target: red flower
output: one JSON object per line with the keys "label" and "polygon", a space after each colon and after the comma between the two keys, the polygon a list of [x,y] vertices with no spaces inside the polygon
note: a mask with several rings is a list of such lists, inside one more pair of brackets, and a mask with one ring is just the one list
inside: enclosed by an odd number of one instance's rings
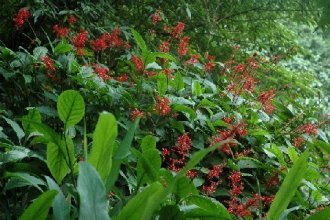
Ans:
{"label": "red flower", "polygon": [[170,150],[166,148],[162,148],[161,154],[164,161],[166,158],[166,157],[170,155]]}
{"label": "red flower", "polygon": [[185,64],[195,64],[199,63],[199,59],[198,61],[199,57],[199,55],[197,54],[193,54],[189,60],[185,61]]}
{"label": "red flower", "polygon": [[100,66],[102,65],[94,64],[93,67],[96,74],[105,81],[109,80],[110,78],[109,74],[108,76],[109,70],[110,69]]}
{"label": "red flower", "polygon": [[156,73],[158,72],[152,71],[146,71],[143,73],[149,77],[152,77],[158,74]]}
{"label": "red flower", "polygon": [[211,194],[215,193],[216,189],[218,185],[218,182],[211,181],[210,185],[203,185],[202,190],[203,193],[207,195],[211,195]]}
{"label": "red flower", "polygon": [[173,74],[174,70],[172,69],[166,68],[168,69],[164,69],[164,71],[163,71],[165,75],[169,78],[173,78],[172,72]]}
{"label": "red flower", "polygon": [[154,105],[153,110],[159,114],[159,115],[164,116],[170,114],[171,110],[170,106],[169,105],[169,99],[167,97],[163,98],[161,96],[157,96],[156,99],[157,99],[157,103]]}
{"label": "red flower", "polygon": [[190,170],[187,172],[187,176],[190,178],[195,178],[198,174],[199,173],[195,170]]}
{"label": "red flower", "polygon": [[106,44],[106,47],[121,47],[123,43],[119,36],[121,32],[122,31],[118,28],[116,28],[110,33],[104,33],[101,38]]}
{"label": "red flower", "polygon": [[179,55],[184,56],[182,55],[186,55],[188,51],[189,43],[190,38],[188,36],[184,36],[180,41],[178,51]]}
{"label": "red flower", "polygon": [[87,31],[82,31],[80,32],[73,37],[72,40],[73,45],[77,48],[81,48],[85,46],[85,43],[87,39]]}
{"label": "red flower", "polygon": [[224,165],[221,164],[217,165],[213,166],[213,168],[208,172],[208,176],[207,174],[208,179],[218,178],[222,172],[223,170],[223,166]]}
{"label": "red flower", "polygon": [[261,93],[258,98],[261,103],[262,103],[263,109],[266,113],[271,114],[273,112],[274,108],[274,107],[271,102],[275,95],[274,89],[271,89],[267,91]]}
{"label": "red flower", "polygon": [[124,74],[120,74],[122,75],[116,77],[116,80],[120,82],[127,82],[128,80],[128,76],[125,72]]}
{"label": "red flower", "polygon": [[134,121],[135,121],[136,118],[140,116],[142,120],[144,117],[144,113],[139,110],[140,109],[135,108],[131,113],[131,120]]}
{"label": "red flower", "polygon": [[216,64],[213,62],[212,61],[208,62],[206,65],[205,63],[204,69],[206,72],[210,72],[215,68]]}
{"label": "red flower", "polygon": [[14,22],[17,30],[21,28],[31,15],[31,14],[27,8],[21,8],[13,19]]}
{"label": "red flower", "polygon": [[43,57],[42,60],[48,72],[49,71],[55,71],[56,69],[54,65],[54,61],[46,55],[46,56]]}
{"label": "red flower", "polygon": [[70,29],[67,27],[59,27],[57,24],[53,26],[53,31],[55,34],[57,38],[67,37],[67,36],[69,33]]}
{"label": "red flower", "polygon": [[131,59],[138,73],[142,73],[144,69],[144,64],[142,60],[142,59],[135,55],[133,55]]}
{"label": "red flower", "polygon": [[170,42],[168,41],[164,41],[160,44],[159,48],[160,52],[164,52],[165,53],[169,52],[170,48]]}
{"label": "red flower", "polygon": [[293,139],[293,143],[294,147],[298,148],[303,144],[304,140],[305,139],[301,136],[297,137]]}
{"label": "red flower", "polygon": [[71,15],[70,15],[68,19],[68,23],[71,24],[73,24],[77,22],[77,18],[75,16]]}
{"label": "red flower", "polygon": [[162,20],[160,14],[160,10],[158,10],[153,14],[151,15],[151,19],[153,24],[155,25],[156,24]]}
{"label": "red flower", "polygon": [[244,71],[246,67],[246,65],[244,64],[239,64],[235,67],[235,71],[240,73]]}
{"label": "red flower", "polygon": [[178,22],[176,26],[173,28],[172,35],[174,38],[178,38],[181,34],[183,31],[185,27],[185,24],[181,22]]}
{"label": "red flower", "polygon": [[310,135],[316,135],[317,133],[317,126],[315,125],[310,124],[312,123],[307,123],[303,125],[302,124],[299,128],[299,131]]}
{"label": "red flower", "polygon": [[92,47],[93,51],[97,52],[105,50],[107,47],[107,45],[104,39],[100,38],[100,39],[91,40],[90,43],[90,44]]}
{"label": "red flower", "polygon": [[241,194],[244,188],[243,183],[241,181],[241,173],[237,171],[233,171],[228,177],[228,180],[231,181],[231,190],[230,188],[229,193],[232,197],[236,197]]}

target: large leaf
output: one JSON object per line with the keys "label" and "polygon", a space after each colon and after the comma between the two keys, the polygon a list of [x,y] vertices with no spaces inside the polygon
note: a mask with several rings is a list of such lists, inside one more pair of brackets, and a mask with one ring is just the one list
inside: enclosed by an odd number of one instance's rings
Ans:
{"label": "large leaf", "polygon": [[56,190],[58,193],[55,198],[52,204],[53,210],[53,219],[60,220],[66,220],[70,219],[70,207],[65,198],[65,197],[60,188],[50,177],[47,176],[45,177],[47,182],[48,188],[52,190]]}
{"label": "large leaf", "polygon": [[89,164],[85,162],[79,162],[79,174],[77,184],[77,190],[79,194],[80,198],[79,219],[94,220],[100,220],[109,219],[108,212],[109,204],[107,199],[105,187],[100,177],[94,167]]}
{"label": "large leaf", "polygon": [[279,190],[276,194],[275,198],[268,212],[267,217],[268,220],[276,220],[280,219],[282,212],[286,209],[295,193],[307,170],[308,164],[308,160],[309,152],[307,149],[294,164],[285,178]]}
{"label": "large leaf", "polygon": [[47,165],[51,173],[59,184],[68,173],[75,160],[74,153],[74,148],[73,143],[71,139],[67,137],[66,140],[61,140],[60,144],[55,143],[51,142],[47,144]]}
{"label": "large leaf", "polygon": [[204,220],[216,220],[220,219],[225,220],[231,219],[230,215],[225,207],[220,203],[214,199],[212,198],[206,197],[204,196],[194,195],[187,198],[186,202],[188,206],[184,207],[183,206],[184,216],[186,218],[190,218]]}
{"label": "large leaf", "polygon": [[27,173],[16,172],[14,173],[6,172],[8,173],[5,173],[6,176],[11,177],[6,184],[5,189],[5,190],[9,190],[14,188],[26,186],[33,186],[35,187],[42,192],[43,190],[38,186],[43,186],[46,184],[42,180]]}
{"label": "large leaf", "polygon": [[89,163],[93,165],[99,173],[102,179],[106,181],[110,173],[112,164],[112,157],[115,141],[116,136],[117,138],[117,123],[115,118],[112,114],[108,113],[102,113],[99,117],[93,136],[93,143],[90,155],[88,159]]}
{"label": "large leaf", "polygon": [[154,211],[154,208],[152,208],[154,204],[158,204],[160,202],[159,197],[164,191],[163,187],[159,182],[155,182],[131,199],[127,204],[122,210],[119,215],[113,218],[113,219],[118,220],[128,220],[126,219],[135,220],[150,220]]}
{"label": "large leaf", "polygon": [[83,117],[85,113],[85,104],[82,96],[77,91],[73,90],[68,90],[61,93],[61,94],[58,99],[57,106],[59,117],[64,123],[66,128],[70,127],[78,123]]}
{"label": "large leaf", "polygon": [[165,95],[167,90],[167,78],[165,74],[163,73],[161,73],[157,75],[157,88],[160,95]]}
{"label": "large leaf", "polygon": [[39,219],[37,220],[42,220],[46,219],[49,209],[51,206],[54,199],[58,192],[55,190],[49,190],[40,195],[24,212],[20,217],[19,220],[34,220]]}
{"label": "large leaf", "polygon": [[34,108],[29,110],[28,115],[26,115],[22,117],[23,119],[22,124],[26,134],[28,135],[33,132],[37,130],[36,129],[32,127],[30,123],[28,123],[27,119],[30,120],[40,123],[41,123],[41,115],[38,109]]}
{"label": "large leaf", "polygon": [[4,117],[3,117],[6,122],[12,127],[16,134],[20,142],[21,140],[25,135],[25,134],[21,127],[14,121],[8,118]]}
{"label": "large leaf", "polygon": [[330,220],[330,207],[328,207],[324,209],[311,216],[304,220]]}
{"label": "large leaf", "polygon": [[128,127],[128,130],[123,140],[120,144],[117,150],[114,154],[113,160],[112,167],[109,178],[107,179],[106,186],[108,192],[111,189],[118,177],[119,173],[120,166],[123,159],[124,158],[129,154],[130,147],[134,137],[135,132],[138,127],[140,119],[139,117],[133,122],[135,123],[130,123]]}
{"label": "large leaf", "polygon": [[131,30],[133,37],[136,42],[138,46],[141,50],[143,54],[148,54],[149,52],[149,51],[145,42],[142,37],[138,32],[131,28]]}

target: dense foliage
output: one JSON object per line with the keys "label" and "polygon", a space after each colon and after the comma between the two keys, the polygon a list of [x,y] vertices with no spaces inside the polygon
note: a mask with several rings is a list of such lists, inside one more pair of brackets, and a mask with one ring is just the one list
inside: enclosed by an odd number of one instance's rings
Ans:
{"label": "dense foliage", "polygon": [[[303,71],[287,61],[295,54],[305,52],[297,43],[291,48],[295,35],[286,22],[280,22],[273,16],[286,16],[293,21],[315,24],[325,27],[327,6],[316,1],[258,1],[219,1],[217,6],[208,1],[185,2],[145,1],[143,5],[132,1],[99,2],[54,0],[50,1],[8,1],[3,8],[10,19],[0,24],[8,28],[2,40],[3,44],[0,48],[0,187],[0,218],[7,219],[111,219],[322,219],[326,219],[330,213],[329,157],[330,153],[329,134],[329,115],[318,107],[322,93],[314,87],[315,78],[313,74]],[[301,19],[303,13],[308,19]]]}

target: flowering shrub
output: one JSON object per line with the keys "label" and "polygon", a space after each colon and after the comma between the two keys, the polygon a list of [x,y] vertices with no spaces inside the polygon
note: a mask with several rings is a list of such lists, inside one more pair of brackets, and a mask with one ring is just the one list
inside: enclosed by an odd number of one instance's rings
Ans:
{"label": "flowering shrub", "polygon": [[[152,13],[148,22],[152,30],[146,38],[151,39],[147,44],[136,30],[123,27],[115,27],[98,35],[81,27],[76,17],[70,16],[60,24],[67,22],[67,26],[54,24],[50,41],[32,49],[15,52],[6,47],[0,47],[1,76],[4,80],[0,113],[5,124],[0,126],[1,161],[6,171],[2,177],[5,186],[0,200],[10,195],[4,208],[8,210],[19,208],[20,212],[8,212],[0,215],[15,218],[22,214],[23,218],[36,210],[37,203],[43,203],[47,210],[52,206],[54,216],[59,215],[58,203],[62,201],[66,217],[89,219],[94,212],[106,219],[113,217],[120,219],[150,219],[157,216],[161,219],[171,219],[170,213],[177,213],[177,219],[209,217],[216,219],[262,218],[267,215],[269,219],[277,219],[282,213],[293,218],[302,218],[313,214],[313,210],[329,203],[328,169],[329,165],[329,145],[327,136],[321,128],[329,122],[329,118],[320,119],[314,106],[306,106],[297,98],[286,97],[280,89],[262,83],[268,68],[274,68],[274,63],[257,54],[243,54],[238,46],[232,46],[228,60],[221,60],[217,54],[200,53],[185,31],[185,23],[177,21],[173,26],[165,20],[160,9]],[[22,26],[30,17],[29,10],[23,7],[14,18],[16,28]],[[90,207],[88,199],[92,199],[102,208]],[[97,114],[105,110],[114,114],[105,113]],[[25,166],[15,166],[19,162]],[[32,188],[31,194],[25,191]]]}

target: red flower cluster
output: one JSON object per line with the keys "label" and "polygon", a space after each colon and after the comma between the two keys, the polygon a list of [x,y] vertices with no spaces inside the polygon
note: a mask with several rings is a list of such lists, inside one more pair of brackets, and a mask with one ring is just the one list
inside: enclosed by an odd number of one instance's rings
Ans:
{"label": "red flower cluster", "polygon": [[134,108],[130,115],[132,121],[135,121],[136,118],[140,116],[142,120],[144,117],[144,113],[137,108]]}
{"label": "red flower cluster", "polygon": [[213,61],[210,61],[204,65],[204,69],[206,72],[210,72],[214,69],[216,65]]}
{"label": "red flower cluster", "polygon": [[121,47],[123,43],[119,36],[121,32],[122,31],[118,28],[116,28],[110,33],[104,33],[100,38],[93,40],[90,41],[90,43],[92,47],[92,49],[96,52],[102,51],[108,48],[116,48]]}
{"label": "red flower cluster", "polygon": [[158,72],[152,71],[146,71],[143,73],[149,77],[152,77],[158,74],[156,73]]}
{"label": "red flower cluster", "polygon": [[72,42],[75,47],[77,51],[77,54],[80,55],[84,55],[84,50],[83,48],[85,47],[85,43],[87,39],[87,31],[81,31],[75,35],[72,39]]}
{"label": "red flower cluster", "polygon": [[274,89],[270,89],[270,90],[263,92],[259,95],[258,99],[261,103],[264,111],[269,114],[273,113],[274,107],[272,104],[272,100],[275,96],[275,91]]}
{"label": "red flower cluster", "polygon": [[300,132],[301,132],[311,135],[316,135],[317,133],[317,126],[310,123],[305,123],[307,124],[302,125],[298,128]]}
{"label": "red flower cluster", "polygon": [[198,173],[197,170],[190,170],[187,172],[187,176],[192,179],[196,177],[197,177]]}
{"label": "red flower cluster", "polygon": [[144,69],[144,63],[141,58],[136,55],[133,55],[131,59],[138,73],[142,73]]}
{"label": "red flower cluster", "polygon": [[178,22],[176,26],[173,28],[172,35],[174,38],[178,38],[181,34],[183,31],[185,27],[185,24],[181,22]]}
{"label": "red flower cluster", "polygon": [[21,8],[13,19],[15,25],[17,30],[21,28],[31,15],[31,14],[27,8]]}
{"label": "red flower cluster", "polygon": [[71,24],[73,24],[77,22],[77,18],[75,16],[71,15],[70,15],[68,19],[68,23]]}
{"label": "red flower cluster", "polygon": [[[230,129],[228,130],[224,129],[220,130],[217,131],[217,134],[211,137],[210,144],[211,146],[216,144],[227,139],[232,138],[243,136],[245,136],[248,132],[246,128],[246,124],[241,122],[236,125],[230,125]],[[234,147],[238,144],[234,143],[226,143],[228,144],[224,144],[220,149],[220,150],[228,155],[230,155],[231,152],[230,151],[231,147]]]}
{"label": "red flower cluster", "polygon": [[218,182],[212,181],[211,181],[209,185],[203,185],[202,188],[202,192],[207,195],[211,195],[211,194],[215,193],[217,186],[219,185]]}
{"label": "red flower cluster", "polygon": [[127,82],[128,80],[128,76],[125,72],[124,74],[120,74],[122,75],[116,77],[116,80],[120,82]]}
{"label": "red flower cluster", "polygon": [[153,110],[160,115],[163,116],[169,115],[171,111],[171,107],[169,106],[169,102],[170,102],[168,98],[167,97],[163,98],[161,96],[157,96],[156,99],[157,99],[157,103],[154,105]]}
{"label": "red flower cluster", "polygon": [[[168,168],[173,171],[178,172],[184,165],[187,157],[191,148],[191,139],[188,132],[187,132],[177,138],[177,142],[175,146],[174,145],[171,149],[163,148],[162,151],[162,155],[164,162],[168,158],[169,160],[169,164]],[[189,174],[193,176],[193,171]],[[172,155],[173,155],[173,157],[167,158]]]}
{"label": "red flower cluster", "polygon": [[96,74],[105,81],[109,80],[110,78],[109,74],[108,76],[109,70],[109,69],[98,64],[94,64],[93,67]]}
{"label": "red flower cluster", "polygon": [[182,55],[186,55],[188,51],[189,43],[190,38],[187,36],[185,36],[180,40],[178,50],[179,55],[184,56]]}
{"label": "red flower cluster", "polygon": [[244,64],[238,64],[235,68],[234,70],[239,73],[241,73],[246,69],[246,65]]}
{"label": "red flower cluster", "polygon": [[160,14],[160,10],[158,10],[153,14],[151,15],[151,19],[153,24],[155,25],[156,24],[162,20]]}
{"label": "red flower cluster", "polygon": [[199,57],[199,55],[197,54],[193,54],[189,60],[185,61],[185,64],[195,64],[199,63],[199,59],[198,61]]}
{"label": "red flower cluster", "polygon": [[67,37],[69,33],[70,29],[67,27],[58,27],[60,26],[56,24],[56,25],[53,26],[53,34],[54,32],[57,38]]}
{"label": "red flower cluster", "polygon": [[49,57],[47,55],[43,57],[42,60],[48,72],[49,71],[55,71],[56,69],[54,65],[54,61]]}
{"label": "red flower cluster", "polygon": [[303,144],[304,140],[305,139],[301,136],[294,138],[293,141],[293,146],[297,148],[298,148]]}
{"label": "red flower cluster", "polygon": [[170,48],[170,42],[168,41],[164,41],[160,44],[159,48],[160,52],[164,52],[165,53],[169,52]]}
{"label": "red flower cluster", "polygon": [[164,69],[164,71],[163,71],[165,75],[169,78],[173,78],[172,72],[173,74],[174,70],[172,69],[166,68],[168,69]]}

